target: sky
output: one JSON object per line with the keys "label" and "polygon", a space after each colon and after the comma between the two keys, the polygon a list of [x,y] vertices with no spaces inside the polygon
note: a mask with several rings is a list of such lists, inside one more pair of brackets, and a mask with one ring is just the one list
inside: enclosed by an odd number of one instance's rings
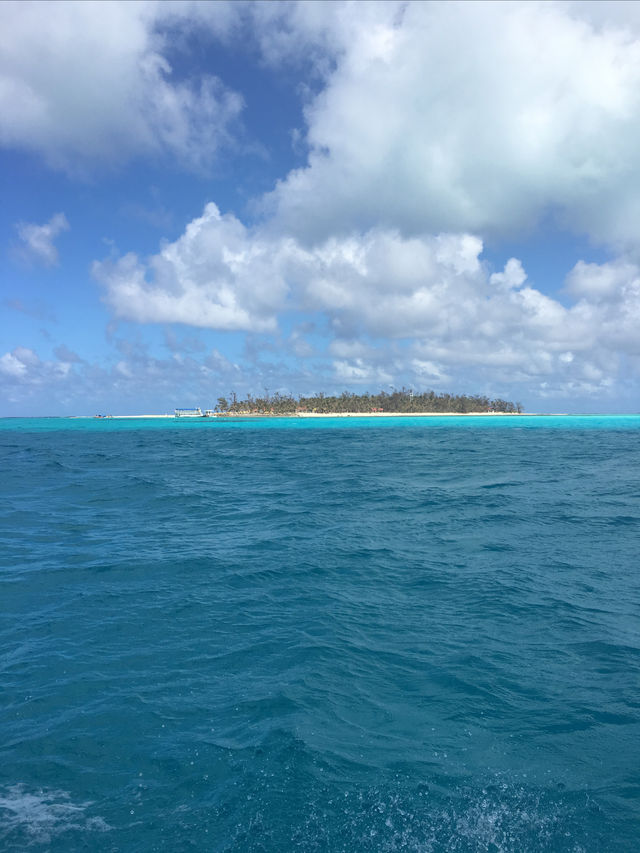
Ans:
{"label": "sky", "polygon": [[188,406],[214,407],[218,396],[411,389],[483,394],[521,402],[527,412],[640,412],[640,4],[635,2],[229,2],[2,2],[0,7],[0,416],[161,413]]}

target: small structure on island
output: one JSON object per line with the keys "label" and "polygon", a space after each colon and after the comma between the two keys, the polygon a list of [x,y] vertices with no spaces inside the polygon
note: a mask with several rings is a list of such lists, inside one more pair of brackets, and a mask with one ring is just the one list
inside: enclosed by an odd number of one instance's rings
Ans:
{"label": "small structure on island", "polygon": [[203,417],[202,410],[198,407],[194,408],[175,408],[175,417],[192,417],[190,418],[199,417]]}

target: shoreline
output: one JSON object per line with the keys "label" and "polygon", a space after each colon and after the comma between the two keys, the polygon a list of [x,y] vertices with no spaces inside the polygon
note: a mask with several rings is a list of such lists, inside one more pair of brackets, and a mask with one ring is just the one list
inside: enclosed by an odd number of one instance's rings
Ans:
{"label": "shoreline", "polygon": [[86,417],[99,420],[132,419],[167,419],[191,421],[238,419],[272,419],[295,418],[351,418],[355,417],[374,418],[394,417],[399,418],[418,417],[547,417],[568,416],[568,413],[537,413],[533,412],[521,413],[497,412],[470,412],[466,413],[452,412],[349,412],[334,413],[297,412],[286,414],[227,413],[217,413],[212,416],[178,417],[172,414],[138,414],[99,416],[71,416],[75,417]]}

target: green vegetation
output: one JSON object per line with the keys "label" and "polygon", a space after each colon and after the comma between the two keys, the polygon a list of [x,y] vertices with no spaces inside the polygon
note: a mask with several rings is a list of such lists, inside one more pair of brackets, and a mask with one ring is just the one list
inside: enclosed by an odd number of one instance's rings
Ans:
{"label": "green vegetation", "polygon": [[297,399],[290,395],[275,394],[271,396],[266,391],[264,397],[247,396],[246,400],[238,400],[235,393],[230,394],[230,401],[223,397],[218,398],[216,409],[218,413],[241,414],[287,415],[302,412],[326,414],[355,413],[436,413],[452,412],[461,414],[475,412],[519,413],[523,411],[521,404],[498,399],[491,399],[483,395],[456,395],[431,391],[417,393],[403,388],[389,392],[382,391],[376,394],[365,393],[360,395],[346,391],[339,396],[326,396],[322,394],[307,397],[301,396]]}

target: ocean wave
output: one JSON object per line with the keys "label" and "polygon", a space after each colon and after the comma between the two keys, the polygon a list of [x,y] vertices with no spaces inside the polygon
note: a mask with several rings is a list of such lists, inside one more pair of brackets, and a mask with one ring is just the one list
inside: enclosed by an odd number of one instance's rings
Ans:
{"label": "ocean wave", "polygon": [[74,802],[68,792],[52,789],[30,789],[24,784],[15,784],[4,789],[0,788],[0,838],[5,850],[19,850],[27,848],[48,846],[61,836],[85,835],[86,833],[105,832],[112,828],[99,816],[86,815],[87,810],[94,804],[90,801]]}
{"label": "ocean wave", "polygon": [[0,506],[0,548],[3,618],[0,628],[2,779],[21,780],[0,793],[0,845],[16,851],[37,845],[49,851],[195,850],[241,853],[368,853],[626,852],[635,849],[640,823],[637,768],[640,764],[637,515],[640,475],[637,429],[535,428],[406,425],[370,428],[353,419],[348,427],[242,423],[187,427],[97,424],[51,429],[1,431],[0,452],[4,488]]}

